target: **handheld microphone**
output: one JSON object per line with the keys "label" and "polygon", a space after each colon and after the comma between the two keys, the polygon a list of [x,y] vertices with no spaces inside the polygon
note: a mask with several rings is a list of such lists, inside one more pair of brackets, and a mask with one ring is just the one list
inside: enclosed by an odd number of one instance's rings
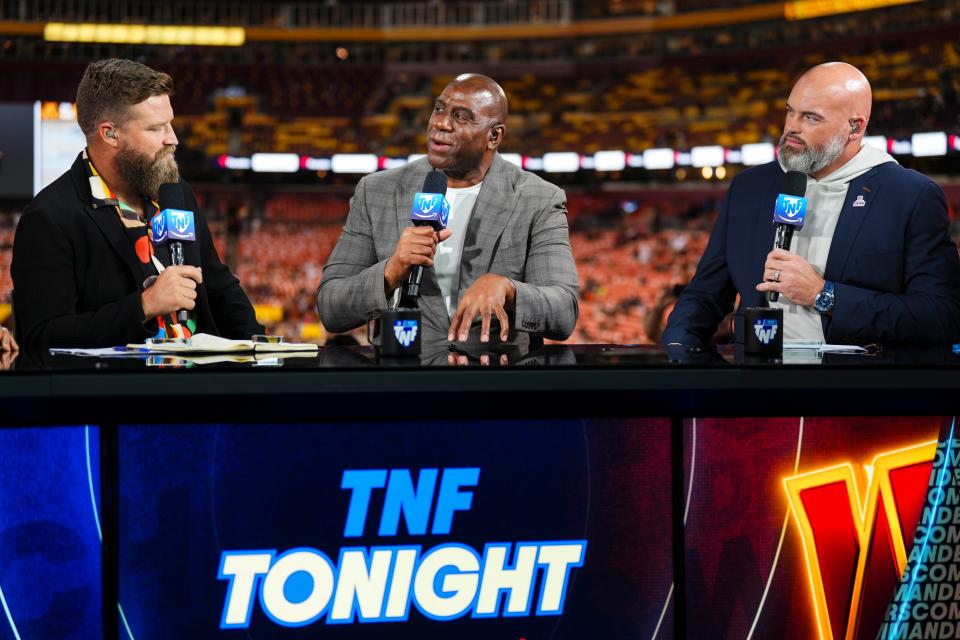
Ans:
{"label": "handheld microphone", "polygon": [[[807,211],[807,200],[805,196],[807,181],[807,176],[803,172],[795,171],[788,171],[784,177],[782,191],[777,198],[773,219],[776,231],[774,248],[789,250],[794,232],[802,228]],[[769,302],[777,302],[779,298],[779,291],[768,291],[768,298]]]}
{"label": "handheld microphone", "polygon": [[[194,215],[192,211],[186,210],[182,188],[177,183],[165,183],[160,186],[158,195],[159,211],[151,220],[152,239],[155,246],[169,245],[171,260],[171,266],[180,266],[184,265],[183,241],[196,241],[196,235]],[[184,323],[188,320],[189,312],[182,309],[177,312],[177,322]]]}
{"label": "handheld microphone", "polygon": [[[440,171],[432,170],[426,176],[421,192],[415,193],[411,215],[411,220],[415,226],[430,226],[438,232],[446,228],[449,216],[450,207],[445,197],[447,189],[448,177]],[[409,273],[402,297],[402,306],[417,306],[424,269],[422,265],[418,265]]]}

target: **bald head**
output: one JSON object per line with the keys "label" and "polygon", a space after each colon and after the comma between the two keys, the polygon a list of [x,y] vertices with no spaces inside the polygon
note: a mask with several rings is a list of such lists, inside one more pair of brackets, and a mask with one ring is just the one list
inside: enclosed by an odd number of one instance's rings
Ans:
{"label": "bald head", "polygon": [[858,69],[846,63],[831,62],[816,66],[804,73],[796,82],[787,101],[784,131],[780,141],[778,158],[784,170],[805,172],[819,180],[827,176],[859,153],[871,113],[872,93],[868,80]]}
{"label": "bald head", "polygon": [[501,122],[505,122],[508,114],[508,105],[505,93],[498,83],[485,75],[470,73],[466,73],[458,76],[448,84],[447,88],[458,88],[462,90],[468,90],[476,96],[484,108],[489,108],[488,114]]}
{"label": "bald head", "polygon": [[872,91],[868,80],[860,70],[849,64],[842,62],[829,62],[815,66],[803,74],[796,83],[794,90],[802,89],[819,93],[834,106],[845,110],[850,113],[850,117],[862,117],[869,121],[872,104]]}

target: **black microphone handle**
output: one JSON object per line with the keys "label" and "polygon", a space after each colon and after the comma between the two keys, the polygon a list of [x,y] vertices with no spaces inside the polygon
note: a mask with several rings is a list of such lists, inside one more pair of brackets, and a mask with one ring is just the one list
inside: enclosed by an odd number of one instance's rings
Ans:
{"label": "black microphone handle", "polygon": [[[794,232],[794,226],[786,224],[777,224],[775,244],[775,248],[789,250]],[[780,293],[776,291],[768,291],[768,298],[769,302],[778,302]]]}
{"label": "black microphone handle", "polygon": [[420,294],[420,288],[424,271],[424,267],[421,265],[416,265],[408,275],[406,290],[406,297],[417,299]]}
{"label": "black microphone handle", "polygon": [[[169,246],[172,266],[184,266],[183,244],[179,241],[172,241]],[[183,308],[177,311],[177,321],[182,324],[186,323],[189,317],[189,312]]]}
{"label": "black microphone handle", "polygon": [[[418,265],[410,271],[407,278],[405,290],[402,295],[401,304],[417,306],[417,301],[420,295],[420,289],[424,271],[423,265]],[[414,226],[432,226],[436,232],[441,231],[435,225],[429,222],[413,220]]]}

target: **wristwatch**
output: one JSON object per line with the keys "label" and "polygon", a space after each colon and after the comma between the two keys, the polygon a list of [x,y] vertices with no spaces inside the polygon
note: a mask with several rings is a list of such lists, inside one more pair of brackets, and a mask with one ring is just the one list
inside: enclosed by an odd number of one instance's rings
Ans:
{"label": "wristwatch", "polygon": [[816,296],[814,302],[814,306],[817,311],[821,313],[826,313],[832,310],[835,302],[835,296],[834,292],[835,284],[829,281],[825,281],[824,287]]}

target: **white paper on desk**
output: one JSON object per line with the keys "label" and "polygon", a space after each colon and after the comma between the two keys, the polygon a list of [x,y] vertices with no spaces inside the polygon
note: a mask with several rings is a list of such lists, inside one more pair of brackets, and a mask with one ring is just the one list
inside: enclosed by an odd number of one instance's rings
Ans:
{"label": "white paper on desk", "polygon": [[50,354],[83,356],[96,357],[144,357],[148,355],[146,351],[122,347],[109,347],[105,348],[53,348],[49,349]]}
{"label": "white paper on desk", "polygon": [[188,343],[130,344],[126,346],[133,349],[144,349],[152,353],[224,353],[245,352],[318,351],[318,346],[311,343],[255,343],[250,340],[232,340],[203,333],[192,335]]}
{"label": "white paper on desk", "polygon": [[281,366],[285,358],[306,357],[314,357],[315,352],[257,353],[229,353],[198,355],[188,354],[165,354],[154,357],[168,359],[178,363],[200,365],[224,363],[251,363],[255,366]]}
{"label": "white paper on desk", "polygon": [[808,350],[823,353],[841,353],[854,354],[867,353],[867,349],[856,345],[847,345],[823,343],[818,341],[784,341],[783,347],[785,351],[791,350],[804,351]]}
{"label": "white paper on desk", "polygon": [[248,340],[231,340],[203,333],[193,335],[188,342],[145,344],[128,344],[127,348],[147,350],[152,353],[220,353],[253,351],[253,342]]}
{"label": "white paper on desk", "polygon": [[255,346],[254,350],[258,353],[271,353],[294,352],[317,352],[319,348],[318,345],[311,343],[259,343],[254,343]]}

